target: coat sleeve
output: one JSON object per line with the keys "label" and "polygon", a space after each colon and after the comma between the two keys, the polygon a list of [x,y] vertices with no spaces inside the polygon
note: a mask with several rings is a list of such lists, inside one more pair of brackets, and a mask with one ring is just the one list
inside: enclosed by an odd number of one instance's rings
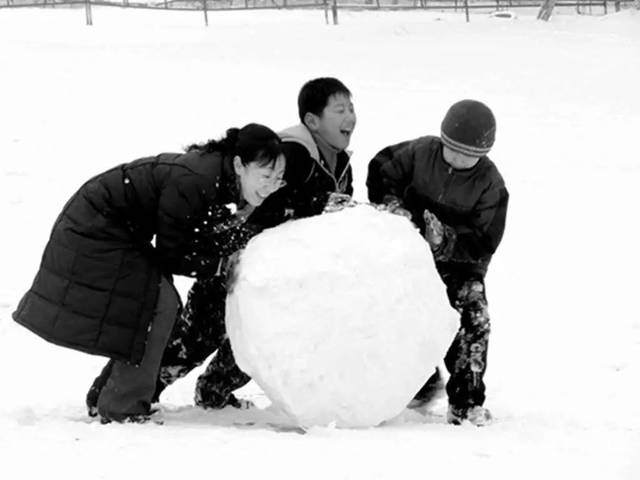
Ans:
{"label": "coat sleeve", "polygon": [[411,181],[415,159],[415,150],[412,141],[407,141],[395,145],[389,146],[377,153],[369,163],[367,180],[368,198],[373,203],[383,203],[386,197],[393,196],[401,202],[404,195],[404,191]]}
{"label": "coat sleeve", "polygon": [[169,180],[160,194],[157,219],[156,248],[163,269],[171,273],[188,276],[198,276],[216,270],[221,258],[219,253],[207,248],[201,223],[207,214],[207,205],[215,200],[215,191],[205,183],[205,179],[187,169],[183,169]]}
{"label": "coat sleeve", "polygon": [[172,273],[192,277],[205,278],[221,274],[227,257],[241,249],[245,248],[249,240],[266,228],[273,227],[284,221],[284,207],[278,195],[272,194],[247,218],[242,218],[232,214],[228,207],[217,202],[211,180],[204,184],[197,175],[183,175],[165,189],[160,200],[156,246],[167,270]]}
{"label": "coat sleeve", "polygon": [[505,227],[509,195],[505,185],[502,182],[489,186],[480,198],[476,206],[474,216],[470,225],[445,226],[445,241],[440,249],[436,253],[436,259],[442,261],[475,262],[491,256],[495,252],[501,241]]}

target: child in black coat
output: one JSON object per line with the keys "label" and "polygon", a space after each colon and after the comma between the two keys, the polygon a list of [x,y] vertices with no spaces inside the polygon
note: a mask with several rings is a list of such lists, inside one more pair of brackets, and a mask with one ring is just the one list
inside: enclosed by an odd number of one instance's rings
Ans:
{"label": "child in black coat", "polygon": [[[479,426],[491,421],[491,413],[483,406],[485,399],[485,386],[483,379],[486,368],[490,322],[487,306],[484,280],[490,261],[500,242],[504,231],[509,196],[502,177],[494,163],[486,156],[494,143],[496,123],[492,112],[485,104],[474,100],[463,100],[451,106],[442,123],[440,137],[428,136],[386,147],[370,161],[367,182],[369,199],[373,202],[386,204],[389,210],[406,210],[431,247],[438,271],[446,287],[450,303],[461,315],[460,329],[445,358],[445,364],[451,375],[446,387],[449,400],[448,421],[457,424],[466,419]],[[416,403],[425,402],[439,379],[438,370],[416,396]]]}

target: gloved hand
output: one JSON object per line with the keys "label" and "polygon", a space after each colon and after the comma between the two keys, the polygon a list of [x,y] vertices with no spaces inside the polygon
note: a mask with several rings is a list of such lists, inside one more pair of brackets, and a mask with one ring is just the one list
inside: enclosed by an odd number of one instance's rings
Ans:
{"label": "gloved hand", "polygon": [[346,208],[355,206],[358,203],[354,201],[350,195],[336,192],[332,192],[329,196],[325,206],[322,213],[329,213],[338,211]]}
{"label": "gloved hand", "polygon": [[238,275],[237,268],[242,250],[237,250],[237,251],[228,256],[225,260],[223,268],[224,281],[226,288],[227,293],[231,293],[237,281]]}
{"label": "gloved hand", "polygon": [[424,235],[432,250],[437,250],[442,244],[444,236],[444,229],[443,225],[435,215],[427,209],[425,209],[423,215],[425,223],[425,231]]}
{"label": "gloved hand", "polygon": [[399,198],[393,195],[386,195],[383,199],[383,203],[376,206],[376,209],[380,211],[385,211],[397,215],[402,216],[410,220],[411,220],[412,216],[410,212],[403,207],[401,202]]}

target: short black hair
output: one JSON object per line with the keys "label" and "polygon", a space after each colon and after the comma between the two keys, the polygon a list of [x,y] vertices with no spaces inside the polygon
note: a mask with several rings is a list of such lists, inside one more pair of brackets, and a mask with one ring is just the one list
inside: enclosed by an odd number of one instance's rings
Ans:
{"label": "short black hair", "polygon": [[330,98],[337,94],[343,94],[351,98],[351,91],[339,80],[332,77],[320,77],[306,82],[301,89],[298,96],[298,108],[300,121],[304,124],[304,116],[308,113],[312,113],[319,116],[327,105]]}

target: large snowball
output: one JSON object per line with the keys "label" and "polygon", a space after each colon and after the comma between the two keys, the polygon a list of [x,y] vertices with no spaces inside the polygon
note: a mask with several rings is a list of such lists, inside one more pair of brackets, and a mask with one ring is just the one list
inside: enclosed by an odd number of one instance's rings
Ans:
{"label": "large snowball", "polygon": [[265,232],[251,241],[241,257],[236,285],[227,300],[227,329],[238,365],[258,383],[275,405],[302,426],[335,424],[342,427],[373,426],[400,413],[443,357],[456,329],[456,318],[446,299],[445,289],[438,276],[427,244],[407,219],[363,205],[337,212],[292,222]]}

